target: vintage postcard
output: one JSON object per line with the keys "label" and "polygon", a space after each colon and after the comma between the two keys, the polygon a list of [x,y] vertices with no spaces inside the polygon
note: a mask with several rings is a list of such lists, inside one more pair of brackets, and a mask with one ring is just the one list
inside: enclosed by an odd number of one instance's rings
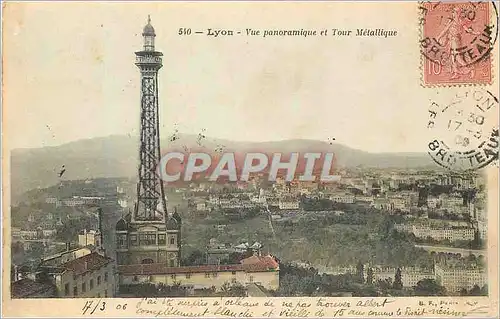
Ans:
{"label": "vintage postcard", "polygon": [[375,318],[498,317],[498,181],[499,123],[498,2],[138,2],[3,2],[2,178],[2,317],[116,317]]}

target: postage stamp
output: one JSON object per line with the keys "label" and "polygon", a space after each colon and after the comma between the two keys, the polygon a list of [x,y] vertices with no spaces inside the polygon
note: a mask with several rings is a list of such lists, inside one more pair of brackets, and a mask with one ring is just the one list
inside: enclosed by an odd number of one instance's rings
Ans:
{"label": "postage stamp", "polygon": [[471,88],[455,95],[452,101],[442,105],[432,102],[429,111],[429,118],[428,127],[440,138],[432,139],[428,145],[428,153],[437,164],[445,168],[457,171],[478,170],[498,159],[499,134],[498,129],[498,119],[495,115],[498,111],[498,98],[489,91],[479,88]]}
{"label": "postage stamp", "polygon": [[[9,2],[4,4],[2,127],[2,317],[197,318],[371,318],[498,317],[498,172],[492,164],[498,157],[498,80],[491,62],[498,58],[494,20],[496,8],[492,3],[424,3],[423,40],[414,24],[419,3],[335,1],[325,2],[221,2],[216,6],[192,2],[89,2]],[[424,58],[424,81],[439,88],[423,87],[412,59]]]}
{"label": "postage stamp", "polygon": [[420,5],[422,30],[420,48],[423,56],[422,77],[424,86],[443,85],[465,85],[469,84],[478,85],[491,84],[493,75],[492,62],[490,55],[497,37],[497,22],[492,16],[498,17],[495,4],[488,2],[452,2],[448,3],[438,2],[427,2]]}

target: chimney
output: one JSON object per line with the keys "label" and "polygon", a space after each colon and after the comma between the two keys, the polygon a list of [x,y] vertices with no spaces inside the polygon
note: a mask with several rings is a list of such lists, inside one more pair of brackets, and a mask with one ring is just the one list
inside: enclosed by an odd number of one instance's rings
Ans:
{"label": "chimney", "polygon": [[18,266],[16,265],[14,265],[14,281],[18,281],[20,279],[19,276]]}
{"label": "chimney", "polygon": [[89,262],[85,261],[84,266],[85,266],[85,270],[89,269],[88,268],[88,263]]}
{"label": "chimney", "polygon": [[70,242],[66,242],[66,251],[70,251]]}

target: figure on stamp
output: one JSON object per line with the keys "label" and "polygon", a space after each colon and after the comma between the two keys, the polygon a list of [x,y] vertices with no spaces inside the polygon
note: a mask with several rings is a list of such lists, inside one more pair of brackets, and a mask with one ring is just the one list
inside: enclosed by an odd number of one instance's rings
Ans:
{"label": "figure on stamp", "polygon": [[491,62],[489,56],[496,40],[496,25],[491,23],[491,9],[489,3],[479,2],[481,3],[441,3],[433,5],[426,5],[424,9],[423,38],[421,42],[422,52],[425,58],[425,62],[423,66],[423,80],[426,85],[461,84],[486,84],[491,82],[492,78]]}
{"label": "figure on stamp", "polygon": [[450,50],[445,50],[450,52],[449,61],[450,72],[452,73],[451,79],[455,79],[463,75],[469,75],[472,79],[475,73],[474,68],[467,66],[467,63],[463,59],[459,59],[460,49],[463,48],[462,39],[462,32],[464,32],[478,36],[482,33],[476,31],[472,28],[472,24],[475,14],[472,15],[462,16],[463,11],[459,6],[455,6],[451,10],[452,14],[447,24],[438,36],[437,40],[444,47],[448,46]]}

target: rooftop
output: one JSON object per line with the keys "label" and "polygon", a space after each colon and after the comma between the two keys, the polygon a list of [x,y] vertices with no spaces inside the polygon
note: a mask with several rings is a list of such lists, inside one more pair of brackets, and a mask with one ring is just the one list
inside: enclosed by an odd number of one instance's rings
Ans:
{"label": "rooftop", "polygon": [[38,282],[27,278],[12,282],[11,287],[12,298],[26,298],[39,296],[48,297],[54,295],[55,297],[55,286],[49,283]]}
{"label": "rooftop", "polygon": [[144,264],[122,265],[118,266],[119,273],[126,275],[154,275],[188,273],[208,273],[213,272],[236,271],[243,271],[243,265],[209,265],[195,266],[173,267],[169,267],[168,265],[160,263],[154,264]]}
{"label": "rooftop", "polygon": [[76,275],[99,269],[100,268],[110,263],[112,258],[102,256],[96,252],[92,252],[92,253],[70,261],[60,266],[68,270],[73,271]]}
{"label": "rooftop", "polygon": [[279,268],[279,264],[276,259],[272,256],[269,255],[265,256],[258,256],[254,255],[254,256],[249,257],[242,260],[239,262],[243,265],[250,266],[248,265],[256,266],[254,265],[260,266],[264,268],[270,268],[275,269]]}
{"label": "rooftop", "polygon": [[145,264],[123,265],[118,266],[119,272],[124,275],[164,275],[171,274],[194,273],[228,272],[231,271],[260,272],[272,271],[279,268],[278,262],[271,256],[262,257],[254,256],[253,257],[247,258],[241,261],[241,264],[221,265],[206,265],[196,266],[170,267],[165,264]]}
{"label": "rooftop", "polygon": [[61,258],[68,255],[81,253],[83,254],[90,253],[93,247],[89,246],[73,248],[74,249],[67,250],[51,255],[47,257],[43,258],[42,263],[46,264],[58,258]]}

